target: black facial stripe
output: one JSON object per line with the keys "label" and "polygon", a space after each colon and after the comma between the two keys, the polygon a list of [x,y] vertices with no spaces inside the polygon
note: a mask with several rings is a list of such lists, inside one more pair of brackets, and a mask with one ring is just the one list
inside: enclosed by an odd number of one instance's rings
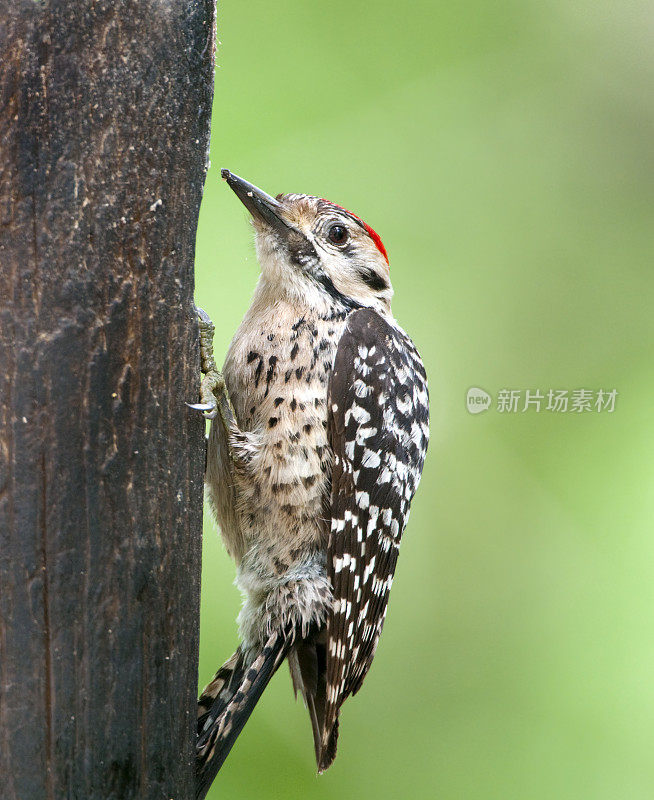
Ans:
{"label": "black facial stripe", "polygon": [[292,263],[298,266],[304,267],[311,262],[318,262],[318,257],[317,252],[310,241],[305,237],[299,233],[295,235],[290,235],[286,243],[290,258]]}
{"label": "black facial stripe", "polygon": [[363,282],[372,290],[378,292],[388,289],[388,285],[384,278],[372,269],[364,268],[360,270],[360,275]]}
{"label": "black facial stripe", "polygon": [[338,290],[333,283],[330,277],[321,271],[319,273],[313,275],[314,278],[328,293],[332,297],[346,308],[352,310],[362,308],[362,306],[351,298],[345,295]]}
{"label": "black facial stripe", "polygon": [[344,307],[349,310],[361,308],[359,304],[339,291],[334,285],[332,281],[318,266],[319,257],[312,243],[304,236],[298,232],[289,234],[286,244],[291,262],[302,269],[327,291],[327,293]]}

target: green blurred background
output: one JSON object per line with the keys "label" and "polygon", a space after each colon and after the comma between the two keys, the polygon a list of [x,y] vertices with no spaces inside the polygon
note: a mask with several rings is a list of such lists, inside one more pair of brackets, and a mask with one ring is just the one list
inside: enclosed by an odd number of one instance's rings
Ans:
{"label": "green blurred background", "polygon": [[[426,362],[432,397],[432,440],[423,478],[405,537],[384,634],[364,690],[343,707],[339,758],[326,775],[316,778],[308,713],[293,699],[287,669],[279,671],[223,768],[209,798],[374,798],[635,800],[654,797],[654,596],[653,479],[653,142],[654,20],[649,3],[549,0],[443,3],[220,2],[212,152],[198,236],[196,297],[217,324],[216,347],[220,359],[249,302],[258,272],[247,214],[218,176],[223,165],[270,191],[316,193],[353,209],[381,233],[390,255],[397,318],[415,340]],[[204,551],[200,685],[237,646],[235,619],[240,603],[232,564],[222,549],[215,526],[207,518]],[[467,414],[464,394],[473,385],[496,395],[499,389],[618,389],[615,413]]]}

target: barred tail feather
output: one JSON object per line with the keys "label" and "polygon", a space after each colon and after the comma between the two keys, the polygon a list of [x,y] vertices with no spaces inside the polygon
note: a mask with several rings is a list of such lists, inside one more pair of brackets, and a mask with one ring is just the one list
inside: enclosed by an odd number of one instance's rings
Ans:
{"label": "barred tail feather", "polygon": [[219,670],[203,692],[198,702],[198,737],[196,745],[196,800],[203,800],[212,783],[267,685],[286,655],[292,643],[292,638],[279,633],[274,633],[254,658],[248,657],[240,647],[235,653]]}
{"label": "barred tail feather", "polygon": [[321,744],[321,749],[320,758],[318,762],[318,768],[320,774],[332,765],[336,757],[338,736],[339,721],[337,716],[331,727],[325,728]]}
{"label": "barred tail feather", "polygon": [[317,768],[320,773],[328,768],[335,759],[338,729],[338,720],[331,725],[329,731],[325,731],[327,699],[326,664],[326,629],[296,643],[288,656],[288,660],[295,693],[301,692],[304,698],[311,719]]}

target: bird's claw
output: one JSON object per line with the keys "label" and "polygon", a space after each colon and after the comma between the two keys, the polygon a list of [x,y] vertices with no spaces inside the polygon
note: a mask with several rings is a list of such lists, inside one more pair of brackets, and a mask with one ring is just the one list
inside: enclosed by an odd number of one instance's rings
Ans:
{"label": "bird's claw", "polygon": [[214,327],[209,316],[201,308],[197,308],[200,339],[201,368],[203,375],[201,382],[199,403],[187,403],[188,408],[202,412],[205,419],[214,420],[220,413],[226,424],[232,424],[234,415],[229,400],[223,375],[217,368],[213,354],[213,341]]}
{"label": "bird's claw", "polygon": [[198,403],[194,404],[190,403],[185,403],[189,408],[193,410],[202,411],[205,418],[210,420],[215,418],[218,412],[217,405],[215,401],[212,403]]}
{"label": "bird's claw", "polygon": [[222,375],[217,369],[213,368],[206,373],[202,379],[200,389],[200,402],[192,404],[186,403],[193,410],[201,411],[206,419],[213,420],[218,414],[218,404],[225,391],[225,383]]}

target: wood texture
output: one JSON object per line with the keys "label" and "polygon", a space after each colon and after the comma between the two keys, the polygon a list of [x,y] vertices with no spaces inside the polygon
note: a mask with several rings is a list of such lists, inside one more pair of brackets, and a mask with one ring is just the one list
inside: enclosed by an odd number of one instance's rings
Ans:
{"label": "wood texture", "polygon": [[213,85],[214,0],[43,0],[0,0],[0,794],[4,800],[95,800],[192,798],[196,705],[204,422],[183,404],[196,399],[199,373],[197,327],[192,303],[194,242],[206,164]]}

